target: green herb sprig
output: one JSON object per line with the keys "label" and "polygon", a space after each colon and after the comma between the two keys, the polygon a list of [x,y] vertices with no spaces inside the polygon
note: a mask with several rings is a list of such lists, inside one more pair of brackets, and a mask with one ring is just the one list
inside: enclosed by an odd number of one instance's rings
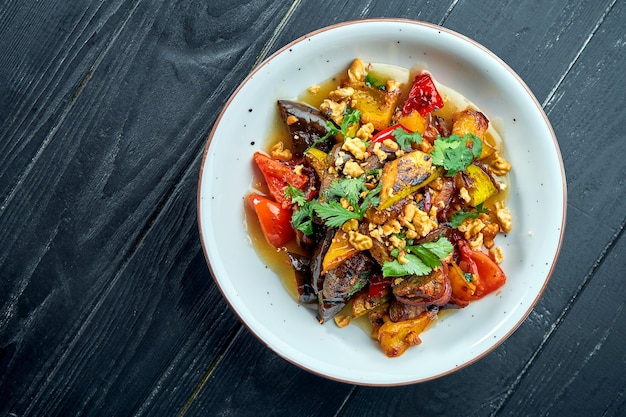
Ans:
{"label": "green herb sprig", "polygon": [[435,268],[441,266],[441,260],[449,256],[452,252],[453,246],[449,240],[445,237],[441,237],[436,241],[415,245],[407,246],[403,249],[405,253],[404,257],[409,263],[402,264],[398,261],[399,249],[393,249],[390,254],[396,258],[392,261],[388,261],[384,263],[382,268],[383,276],[388,277],[396,277],[410,275],[425,275],[431,272]]}

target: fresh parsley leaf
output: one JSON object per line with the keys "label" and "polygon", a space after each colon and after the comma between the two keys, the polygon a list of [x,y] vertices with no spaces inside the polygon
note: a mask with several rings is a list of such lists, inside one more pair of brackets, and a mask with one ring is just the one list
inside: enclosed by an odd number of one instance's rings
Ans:
{"label": "fresh parsley leaf", "polygon": [[341,206],[340,202],[334,201],[329,202],[324,202],[315,204],[314,209],[316,214],[326,222],[329,227],[340,227],[347,221],[351,219],[360,219],[362,215],[348,210]]}
{"label": "fresh parsley leaf", "polygon": [[320,143],[331,137],[336,136],[341,133],[344,137],[347,137],[347,130],[350,125],[359,122],[361,117],[361,112],[357,109],[347,108],[344,114],[344,116],[340,127],[339,128],[331,121],[327,119],[326,124],[329,130],[324,136],[316,140],[305,152],[310,148],[314,148]]}
{"label": "fresh parsley leaf", "polygon": [[330,185],[329,190],[332,195],[345,198],[354,208],[356,208],[362,192],[366,190],[365,185],[367,179],[363,176],[356,178],[342,178],[336,181],[333,181]]}
{"label": "fresh parsley leaf", "polygon": [[453,250],[453,246],[451,242],[445,237],[440,237],[437,241],[424,243],[419,246],[421,246],[429,251],[440,259],[444,259],[451,254]]}
{"label": "fresh parsley leaf", "polygon": [[[454,134],[447,137],[441,137],[435,140],[433,149],[431,155],[433,164],[441,166],[447,170],[446,176],[453,176],[457,173],[466,169],[474,158],[478,157],[482,151],[482,141],[472,134],[468,134],[462,137]],[[467,144],[471,141],[471,149]]]}
{"label": "fresh parsley leaf", "polygon": [[368,86],[381,90],[386,90],[386,84],[382,82],[372,75],[371,74],[367,74],[365,78],[365,82]]}
{"label": "fresh parsley leaf", "polygon": [[340,129],[345,138],[347,135],[347,130],[350,125],[353,124],[359,123],[361,116],[361,112],[357,109],[347,108],[342,121]]}
{"label": "fresh parsley leaf", "polygon": [[291,220],[292,226],[296,229],[301,231],[305,234],[309,236],[313,234],[313,214],[314,202],[307,202],[305,205],[293,211]]}
{"label": "fresh parsley leaf", "polygon": [[385,262],[382,267],[383,277],[395,277],[409,275],[427,275],[432,269],[423,262],[418,256],[410,254],[406,254],[405,257],[409,262],[405,264],[402,264],[397,260]]}
{"label": "fresh parsley leaf", "polygon": [[[398,260],[388,261],[383,264],[383,276],[387,277],[390,276],[417,275],[425,275],[431,272],[435,268],[441,266],[441,259],[445,258],[452,253],[453,246],[447,238],[443,237],[434,242],[428,242],[423,244],[408,246],[403,249],[406,253],[405,257],[409,262],[406,264],[400,264]],[[400,251],[395,249],[390,252],[392,256],[397,257]]]}
{"label": "fresh parsley leaf", "polygon": [[291,200],[293,204],[295,204],[299,206],[303,206],[307,201],[304,192],[300,189],[297,188],[292,185],[288,185],[284,192],[285,196]]}
{"label": "fresh parsley leaf", "polygon": [[466,211],[462,210],[452,215],[450,219],[449,225],[453,228],[458,228],[463,222],[465,220],[469,218],[473,219],[478,217],[480,213],[486,213],[489,211],[483,208],[483,202],[475,207],[477,211]]}
{"label": "fresh parsley leaf", "polygon": [[408,132],[401,127],[399,127],[390,132],[402,150],[406,151],[410,151],[412,143],[418,144],[418,145],[422,143],[422,135],[418,132],[412,133]]}
{"label": "fresh parsley leaf", "polygon": [[291,199],[291,202],[297,206],[298,208],[293,211],[291,219],[292,226],[296,229],[301,231],[307,235],[313,235],[313,208],[316,201],[307,201],[307,200],[303,191],[291,185],[289,185],[285,190],[285,196]]}
{"label": "fresh parsley leaf", "polygon": [[362,203],[360,206],[359,211],[362,217],[365,213],[365,211],[371,207],[377,207],[380,202],[380,197],[379,195],[382,188],[382,182],[379,182],[376,187],[368,192],[364,198]]}

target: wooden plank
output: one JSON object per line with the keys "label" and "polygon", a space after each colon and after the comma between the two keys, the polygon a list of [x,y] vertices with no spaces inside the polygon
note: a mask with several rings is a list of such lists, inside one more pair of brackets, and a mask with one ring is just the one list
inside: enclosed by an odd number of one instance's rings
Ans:
{"label": "wooden plank", "polygon": [[[190,406],[185,415],[192,416],[222,415],[227,416],[313,416],[334,415],[341,407],[344,400],[354,388],[350,385],[331,381],[312,374],[289,363],[271,352],[266,348],[247,331],[242,331],[237,337],[199,393],[198,397]],[[228,385],[224,386],[224,381],[228,381]]]}
{"label": "wooden plank", "polygon": [[[597,271],[573,304],[555,333],[547,342],[532,366],[497,415],[508,416],[520,416],[519,411],[523,409],[527,415],[547,414],[570,415],[621,415],[626,409],[626,403],[623,395],[626,384],[626,335],[623,330],[626,325],[626,310],[623,303],[626,298],[626,282],[623,278],[626,267],[626,261],[623,256],[626,251],[626,235],[622,229],[617,240],[601,263]],[[606,405],[605,409],[596,408],[598,404]]]}
{"label": "wooden plank", "polygon": [[484,45],[499,56],[521,76],[542,104],[549,97],[588,40],[597,25],[601,22],[615,0],[605,0],[591,3],[584,1],[554,1],[549,3],[531,0],[521,1],[509,0],[503,1],[489,0],[480,2],[480,6],[470,2],[459,2],[445,21],[445,26],[469,36]]}
{"label": "wooden plank", "polygon": [[394,17],[418,20],[438,24],[442,22],[450,9],[456,2],[452,0],[432,2],[426,0],[409,2],[380,2],[373,0],[368,0],[357,2],[340,2],[325,0],[318,1],[302,1],[297,3],[297,7],[286,23],[285,27],[281,29],[276,39],[268,50],[270,54],[290,42],[315,30],[342,22],[361,19]]}
{"label": "wooden plank", "polygon": [[0,121],[0,203],[0,211],[15,190],[25,172],[32,167],[32,162],[52,138],[50,132],[65,115],[91,73],[96,69],[100,58],[114,40],[136,6],[136,2],[118,1],[108,2],[95,1],[90,4],[73,4],[61,1],[33,2],[8,2],[3,8],[0,17],[0,49],[4,54],[0,71],[0,109],[3,117]]}
{"label": "wooden plank", "polygon": [[[572,131],[577,137],[610,135],[614,127],[624,123],[623,102],[620,91],[600,82],[601,75],[594,75],[591,81],[584,81],[597,62],[603,63],[601,72],[617,73],[623,51],[618,22],[624,15],[613,9],[608,18],[615,19],[605,24],[610,30],[607,38],[602,36],[602,26],[580,58],[575,52],[577,48],[572,48],[572,59],[577,60],[571,72],[568,64],[557,61],[540,65],[560,66],[565,78],[547,108],[564,151],[566,171],[571,172],[570,166],[576,164],[577,175],[569,181],[570,189],[569,223],[560,260],[546,293],[528,319],[515,334],[489,356],[468,368],[439,380],[417,386],[388,389],[377,393],[378,401],[391,404],[391,414],[398,415],[414,412],[429,415],[495,415],[517,384],[516,377],[526,367],[532,367],[532,361],[541,349],[544,338],[550,337],[552,327],[558,319],[560,312],[572,302],[571,298],[589,278],[587,274],[604,254],[605,247],[623,225],[623,201],[615,201],[605,187],[616,187],[618,195],[623,193],[623,182],[616,180],[600,185],[600,189],[585,188],[597,201],[583,201],[582,195],[570,192],[582,181],[593,181],[589,175],[601,183],[601,174],[596,172],[598,166],[607,166],[608,171],[624,172],[624,161],[616,158],[607,161],[604,148],[583,167],[582,158],[588,158],[585,144],[572,139]],[[376,415],[376,406],[371,389],[359,389],[342,410],[347,416]],[[597,115],[595,103],[587,101],[588,97],[618,104],[602,115]],[[531,33],[541,32],[541,17],[518,18],[526,24],[532,22],[539,26],[530,28]],[[472,395],[463,397],[463,401],[448,401],[443,410],[441,403],[448,397],[454,398],[456,393],[467,392],[470,385]],[[595,208],[616,206],[620,208],[611,216],[597,215]],[[626,143],[605,145],[615,154],[625,154]],[[441,400],[413,404],[406,398],[437,398]],[[456,20],[460,23],[468,17],[455,16],[459,9],[454,9],[448,22]],[[584,125],[584,115],[595,114],[595,123]],[[528,410],[529,415],[543,414],[541,407]],[[527,392],[522,390],[515,393],[520,404]],[[525,54],[516,59],[535,61]],[[482,36],[488,38],[489,34],[481,27]],[[474,23],[470,18],[465,24],[468,28]],[[509,409],[511,413],[520,412],[518,407]],[[581,84],[589,85],[589,90],[579,88]],[[597,23],[602,23],[605,17],[601,14]],[[598,61],[603,55],[609,58]],[[552,88],[546,88],[548,95]]]}
{"label": "wooden plank", "polygon": [[[0,304],[2,311],[0,378],[0,410],[18,413],[39,407],[73,416],[75,408],[96,413],[95,405],[119,407],[117,415],[125,415],[159,389],[150,385],[164,376],[186,337],[198,330],[201,314],[210,315],[200,321],[222,323],[225,306],[215,290],[202,296],[203,310],[186,317],[185,325],[169,321],[181,314],[174,300],[156,305],[152,294],[133,287],[145,281],[155,286],[172,265],[146,265],[135,270],[126,265],[162,212],[170,214],[153,235],[149,251],[158,250],[158,255],[145,258],[165,262],[164,243],[174,227],[187,227],[180,245],[189,245],[197,269],[201,264],[203,273],[195,276],[195,280],[209,280],[201,254],[197,234],[188,234],[195,225],[195,186],[202,147],[210,127],[227,97],[252,66],[290,3],[285,2],[230,3],[217,11],[203,1],[140,3],[132,12],[65,116],[55,121],[55,130],[42,133],[51,137],[32,169],[19,181],[19,188],[0,217],[3,238],[0,244],[0,276],[14,278],[0,281]],[[136,372],[138,401],[128,400],[124,371]],[[163,208],[175,192],[184,192],[185,211],[170,212]],[[154,353],[155,364],[137,359],[150,342],[163,344],[163,350]],[[181,259],[172,280],[184,283],[188,259]],[[209,346],[220,346],[224,335],[212,329],[219,341],[208,339]],[[139,327],[140,340],[128,337],[134,333],[133,323]],[[67,74],[59,73],[58,85],[65,85]],[[118,298],[130,302],[126,307],[118,306]],[[158,339],[161,331],[168,336],[167,342]],[[183,225],[171,220],[183,215]],[[195,383],[202,374],[189,374]],[[66,30],[71,31],[74,21],[68,20]],[[198,347],[186,344],[188,353]],[[231,327],[235,322],[233,316],[227,316]],[[189,301],[182,292],[172,293]],[[203,291],[207,288],[195,282],[196,287]],[[172,402],[170,409],[183,406]],[[94,381],[93,387],[80,381]],[[187,400],[187,391],[178,400]]]}

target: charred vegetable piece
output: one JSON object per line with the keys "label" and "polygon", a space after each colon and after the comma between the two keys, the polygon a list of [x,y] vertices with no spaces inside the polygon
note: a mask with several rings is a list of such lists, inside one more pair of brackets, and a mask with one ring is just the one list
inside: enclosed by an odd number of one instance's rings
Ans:
{"label": "charred vegetable piece", "polygon": [[481,112],[469,108],[458,112],[453,116],[452,129],[451,133],[462,137],[467,134],[471,134],[479,138],[483,143],[481,153],[478,159],[484,159],[491,155],[495,152],[495,148],[487,141],[487,130],[489,125],[489,121],[485,115]]}
{"label": "charred vegetable piece", "polygon": [[440,171],[435,168],[432,163],[432,158],[427,154],[417,150],[406,154],[399,158],[384,165],[382,177],[382,189],[381,187],[379,210],[384,210],[403,198],[413,193],[430,182],[438,176]]}
{"label": "charred vegetable piece", "polygon": [[324,236],[319,242],[313,254],[311,261],[311,280],[313,289],[316,294],[321,293],[323,288],[323,281],[322,266],[324,257],[330,246],[335,235],[335,229],[328,228],[325,232]]}
{"label": "charred vegetable piece", "polygon": [[384,91],[365,85],[360,86],[355,86],[354,94],[351,98],[353,107],[361,112],[361,124],[372,123],[375,130],[382,130],[388,127],[391,121],[392,116],[397,104],[400,93],[399,89],[388,91]]}
{"label": "charred vegetable piece", "polygon": [[278,100],[277,103],[281,118],[287,127],[293,142],[293,146],[296,156],[302,156],[305,150],[315,144],[317,149],[327,152],[331,149],[334,144],[334,138],[330,137],[319,143],[320,139],[325,137],[330,130],[327,124],[328,120],[324,116],[319,110],[309,105],[294,101],[284,100]]}
{"label": "charred vegetable piece", "polygon": [[472,250],[465,241],[460,240],[458,244],[460,252],[461,261],[458,265],[466,272],[473,273],[472,283],[476,286],[476,290],[472,296],[473,300],[479,299],[503,286],[506,281],[506,277],[504,273],[497,263],[490,258],[486,253],[478,250]]}
{"label": "charred vegetable piece", "polygon": [[440,305],[444,305],[449,301],[451,294],[451,286],[447,276],[442,268],[435,268],[430,274],[420,276],[414,275],[408,276],[399,282],[394,282],[392,291],[397,300],[403,303],[417,306]]}
{"label": "charred vegetable piece", "polygon": [[342,304],[344,305],[348,300],[367,285],[368,279],[375,264],[373,260],[366,253],[359,252],[348,259],[336,268],[327,272],[324,277],[322,296],[320,302],[318,312],[318,320],[322,323],[333,317],[342,308],[335,308]]}
{"label": "charred vegetable piece", "polygon": [[341,229],[338,229],[324,257],[322,267],[322,273],[325,273],[330,270],[336,268],[347,259],[359,252],[349,241],[349,235]]}
{"label": "charred vegetable piece", "polygon": [[292,204],[292,200],[285,195],[285,191],[290,185],[296,188],[301,189],[305,188],[309,182],[309,177],[295,172],[291,167],[260,152],[256,152],[253,156],[254,160],[262,174],[266,182],[269,191],[274,200],[284,208],[290,208]]}
{"label": "charred vegetable piece", "polygon": [[471,164],[467,167],[464,175],[466,179],[466,186],[470,199],[468,203],[472,206],[477,206],[483,203],[491,197],[497,194],[499,190],[494,182],[488,172],[477,165]]}
{"label": "charred vegetable piece", "polygon": [[396,323],[387,318],[383,325],[376,329],[374,334],[379,342],[386,356],[391,357],[397,357],[401,355],[410,347],[421,343],[419,336],[431,322],[434,317],[428,312],[424,312],[415,319],[402,321]]}
{"label": "charred vegetable piece", "polygon": [[280,204],[271,200],[266,197],[256,194],[252,194],[248,196],[248,200],[255,212],[259,220],[260,225],[266,239],[271,245],[278,248],[283,246],[293,239],[294,235],[294,231],[291,225],[291,210],[283,208]]}
{"label": "charred vegetable piece", "polygon": [[447,264],[444,264],[452,287],[452,293],[450,301],[460,307],[464,307],[468,305],[471,300],[474,293],[475,293],[476,287],[472,282],[472,277],[465,274],[454,260],[450,260]]}
{"label": "charred vegetable piece", "polygon": [[308,162],[310,166],[314,169],[319,179],[323,177],[329,166],[328,155],[327,153],[316,148],[311,148],[305,153],[305,158]]}
{"label": "charred vegetable piece", "polygon": [[389,306],[389,317],[391,321],[396,322],[407,320],[411,320],[416,318],[427,310],[427,306],[416,306],[402,303],[394,299]]}
{"label": "charred vegetable piece", "polygon": [[295,274],[296,287],[299,301],[305,303],[310,303],[315,302],[317,298],[312,286],[310,265],[312,260],[309,257],[299,254],[291,252],[287,252],[287,255]]}

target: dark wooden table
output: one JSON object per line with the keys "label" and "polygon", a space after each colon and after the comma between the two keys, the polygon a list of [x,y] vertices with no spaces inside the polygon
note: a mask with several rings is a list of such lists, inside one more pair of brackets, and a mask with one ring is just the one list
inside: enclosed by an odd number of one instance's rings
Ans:
{"label": "dark wooden table", "polygon": [[[626,1],[611,0],[368,1],[288,0],[131,0],[21,1],[3,0],[0,13],[0,416],[401,416],[424,415],[469,416],[626,416],[626,137]],[[391,388],[355,387],[317,377],[281,359],[252,336],[229,309],[213,281],[203,255],[196,223],[196,189],[201,157],[210,130],[226,100],[250,70],[272,52],[305,33],[341,21],[376,17],[403,17],[439,24],[477,40],[505,60],[530,86],[553,124],[563,155],[569,190],[567,226],[560,258],[543,298],[516,333],[486,357],[458,372],[430,382]]]}

